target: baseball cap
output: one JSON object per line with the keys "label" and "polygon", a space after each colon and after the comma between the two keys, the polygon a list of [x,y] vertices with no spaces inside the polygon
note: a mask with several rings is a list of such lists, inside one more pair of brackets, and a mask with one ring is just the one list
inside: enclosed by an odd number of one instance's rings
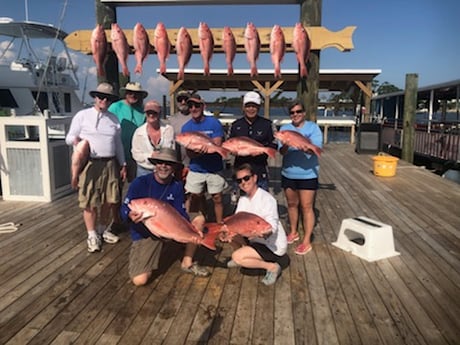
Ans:
{"label": "baseball cap", "polygon": [[261,104],[261,99],[260,95],[256,92],[252,91],[245,93],[243,100],[243,105],[244,105],[248,103],[253,103],[259,105]]}

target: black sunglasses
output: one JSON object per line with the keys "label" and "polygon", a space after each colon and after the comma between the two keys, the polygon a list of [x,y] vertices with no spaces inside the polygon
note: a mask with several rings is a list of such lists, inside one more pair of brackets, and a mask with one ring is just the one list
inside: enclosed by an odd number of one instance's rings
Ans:
{"label": "black sunglasses", "polygon": [[237,178],[235,179],[238,184],[241,184],[244,180],[245,182],[249,181],[249,180],[253,175],[252,173],[251,175],[247,175],[241,178]]}
{"label": "black sunglasses", "polygon": [[178,96],[176,99],[178,103],[182,103],[181,102],[189,100],[188,99],[188,97],[186,96]]}
{"label": "black sunglasses", "polygon": [[101,100],[109,100],[109,96],[102,94],[96,94],[96,97]]}
{"label": "black sunglasses", "polygon": [[189,102],[186,104],[190,107],[189,108],[195,107],[196,108],[200,108],[202,105],[202,103],[193,102]]}
{"label": "black sunglasses", "polygon": [[148,110],[146,111],[145,112],[146,116],[158,116],[160,113],[156,111],[152,110]]}
{"label": "black sunglasses", "polygon": [[291,116],[292,115],[295,114],[300,114],[304,112],[304,110],[294,110],[289,112]]}

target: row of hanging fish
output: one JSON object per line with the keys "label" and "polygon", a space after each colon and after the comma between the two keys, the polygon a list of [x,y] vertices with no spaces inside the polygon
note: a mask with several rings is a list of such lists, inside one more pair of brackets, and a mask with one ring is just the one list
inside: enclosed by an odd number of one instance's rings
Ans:
{"label": "row of hanging fish", "polygon": [[[299,66],[301,77],[306,78],[308,74],[306,65],[309,58],[311,43],[308,33],[300,22],[294,26],[292,46]],[[258,76],[257,64],[261,45],[260,37],[256,27],[253,23],[248,23],[244,32],[244,46],[250,69],[250,77]],[[108,51],[108,43],[105,31],[99,23],[91,34],[91,52],[97,68],[98,76],[105,76],[104,66]],[[141,23],[136,23],[133,32],[133,45],[136,64],[134,71],[137,75],[142,73],[143,64],[149,53],[151,45],[148,33]],[[192,55],[193,47],[192,39],[186,28],[182,26],[178,32],[175,47],[179,70],[177,77],[178,81],[184,79],[184,71],[189,62]],[[286,50],[286,42],[282,28],[275,24],[271,32],[269,45],[272,62],[274,66],[274,78],[281,78],[281,66]],[[118,24],[111,24],[111,46],[122,68],[123,76],[129,76],[130,72],[127,65],[127,61],[130,49],[126,36]],[[157,55],[160,65],[160,73],[164,74],[166,70],[166,63],[169,57],[172,45],[165,27],[160,21],[156,26],[152,43]],[[204,75],[210,75],[210,63],[214,50],[214,36],[208,25],[201,21],[198,28],[199,50],[203,61]],[[225,26],[222,32],[222,47],[225,54],[228,75],[233,75],[233,63],[237,49],[235,37],[230,27]]]}

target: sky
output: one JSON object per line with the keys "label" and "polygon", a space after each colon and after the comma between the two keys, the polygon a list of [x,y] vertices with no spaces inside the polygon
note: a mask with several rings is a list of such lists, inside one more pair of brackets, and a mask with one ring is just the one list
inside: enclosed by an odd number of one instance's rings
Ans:
{"label": "sky", "polygon": [[[387,82],[404,90],[406,74],[418,73],[418,85],[421,87],[460,79],[460,46],[458,37],[460,33],[460,0],[322,0],[322,26],[332,31],[338,31],[349,26],[357,26],[353,38],[354,49],[349,52],[341,52],[335,48],[326,48],[320,52],[320,69],[377,69],[382,71],[375,79],[380,83]],[[300,17],[300,5],[198,5],[194,6],[150,6],[117,8],[117,19],[122,29],[132,29],[137,22],[152,30],[160,20],[168,28],[197,28],[200,21],[206,22],[211,27],[245,27],[247,22],[252,22],[258,27],[271,27],[276,24],[285,27],[293,27]],[[92,30],[96,23],[95,0],[0,0],[1,16],[21,20],[37,21],[52,24],[69,33],[79,30]],[[139,81],[149,93],[149,98],[160,99],[168,91],[169,83],[155,71],[159,66],[157,55],[150,55],[144,63],[144,73],[140,76],[133,74],[135,62],[134,55],[130,55],[128,62],[132,81]],[[87,91],[95,88],[97,82],[95,67],[92,57],[72,51],[73,60],[79,66],[78,73],[82,92],[87,99]],[[294,53],[287,53],[281,65],[282,69],[298,68]],[[211,61],[211,68],[225,68],[224,54],[215,54]],[[269,54],[261,54],[257,64],[259,68],[273,68]],[[233,68],[249,68],[245,54],[237,54]],[[199,54],[194,54],[187,68],[203,68]],[[167,64],[167,68],[177,68],[176,55],[170,55]],[[0,41],[0,48],[6,44]]]}

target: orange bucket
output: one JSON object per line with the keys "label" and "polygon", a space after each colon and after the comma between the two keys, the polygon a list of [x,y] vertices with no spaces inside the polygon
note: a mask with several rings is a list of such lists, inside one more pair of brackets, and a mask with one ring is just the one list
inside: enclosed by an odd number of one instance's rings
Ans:
{"label": "orange bucket", "polygon": [[375,176],[386,177],[390,177],[395,176],[396,173],[397,163],[399,159],[395,157],[381,153],[377,155],[372,157],[373,161],[373,172]]}

